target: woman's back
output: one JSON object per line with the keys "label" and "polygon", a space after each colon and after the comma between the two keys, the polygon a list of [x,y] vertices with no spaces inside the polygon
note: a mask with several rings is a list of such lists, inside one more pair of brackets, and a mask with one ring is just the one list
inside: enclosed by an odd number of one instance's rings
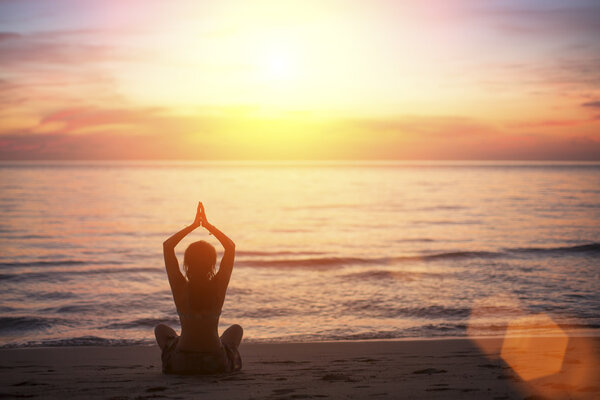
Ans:
{"label": "woman's back", "polygon": [[[205,285],[203,293],[194,293],[194,289],[188,281],[180,295],[180,299],[175,301],[181,324],[181,337],[179,341],[178,348],[185,351],[199,351],[203,352],[218,351],[222,345],[218,334],[218,325],[221,312],[222,302],[219,303],[214,286],[215,282],[209,282]],[[196,296],[196,304],[191,300]],[[196,288],[197,292],[203,288]]]}

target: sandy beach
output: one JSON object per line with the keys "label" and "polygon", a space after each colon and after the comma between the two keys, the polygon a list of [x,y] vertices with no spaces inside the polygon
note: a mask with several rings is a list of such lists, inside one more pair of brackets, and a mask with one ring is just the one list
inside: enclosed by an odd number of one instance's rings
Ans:
{"label": "sandy beach", "polygon": [[[161,374],[159,351],[156,346],[106,347],[67,347],[4,349],[0,351],[1,398],[35,398],[172,399],[205,398],[242,399],[361,398],[471,398],[502,399],[577,398],[598,398],[600,391],[598,361],[600,338],[568,338],[562,348],[560,338],[541,338],[515,341],[530,347],[509,346],[500,339],[485,339],[473,341],[468,339],[264,344],[243,344],[241,349],[245,367],[239,373],[210,376],[170,376]],[[558,360],[557,372],[542,369],[553,364],[547,360]]]}

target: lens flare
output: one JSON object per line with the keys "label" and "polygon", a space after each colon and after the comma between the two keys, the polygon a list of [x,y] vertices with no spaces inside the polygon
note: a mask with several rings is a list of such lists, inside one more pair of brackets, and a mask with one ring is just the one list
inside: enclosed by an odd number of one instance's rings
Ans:
{"label": "lens flare", "polygon": [[[562,366],[569,339],[562,329],[546,314],[539,314],[531,316],[525,316],[511,320],[507,326],[501,352],[501,357],[524,381],[530,381],[542,377],[558,373]],[[530,336],[520,336],[533,326],[543,329],[548,337]]]}

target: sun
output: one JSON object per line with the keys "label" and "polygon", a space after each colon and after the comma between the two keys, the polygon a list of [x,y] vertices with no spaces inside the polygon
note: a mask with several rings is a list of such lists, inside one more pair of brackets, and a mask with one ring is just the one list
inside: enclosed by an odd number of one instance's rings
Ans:
{"label": "sun", "polygon": [[276,80],[289,79],[293,74],[293,66],[290,60],[286,55],[278,54],[271,54],[265,61],[265,71],[266,75]]}
{"label": "sun", "polygon": [[273,45],[268,47],[262,52],[262,56],[260,62],[260,71],[264,82],[280,85],[286,82],[290,83],[294,81],[298,78],[299,68],[298,60],[296,54],[291,47],[281,44],[279,45]]}

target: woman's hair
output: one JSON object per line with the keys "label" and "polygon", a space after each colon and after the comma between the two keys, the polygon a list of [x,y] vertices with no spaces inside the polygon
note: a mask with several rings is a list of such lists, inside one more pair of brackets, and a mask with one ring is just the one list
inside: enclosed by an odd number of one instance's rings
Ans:
{"label": "woman's hair", "polygon": [[215,248],[209,243],[205,241],[197,241],[190,244],[186,250],[184,256],[184,267],[187,278],[189,282],[201,280],[202,281],[206,281],[212,279],[215,274],[216,257],[217,257]]}
{"label": "woman's hair", "polygon": [[209,309],[213,308],[216,301],[216,288],[209,283],[215,275],[216,256],[216,250],[212,245],[205,241],[198,241],[189,245],[184,254],[184,268],[189,284],[189,305],[195,310]]}

